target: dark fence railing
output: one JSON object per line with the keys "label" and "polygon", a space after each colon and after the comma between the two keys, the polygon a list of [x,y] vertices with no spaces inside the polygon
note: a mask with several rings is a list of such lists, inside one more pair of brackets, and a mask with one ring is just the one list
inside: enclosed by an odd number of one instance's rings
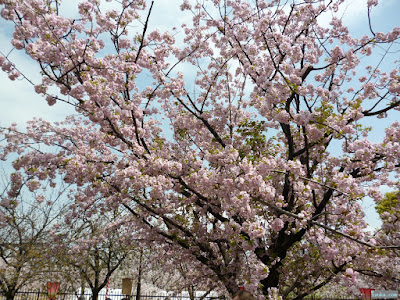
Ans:
{"label": "dark fence railing", "polygon": [[[14,300],[49,300],[47,292],[40,292],[22,291],[15,294]],[[182,295],[163,295],[144,294],[140,295],[140,300],[191,300],[190,296]],[[55,300],[92,300],[92,294],[78,294],[72,293],[58,292]],[[139,298],[135,295],[128,296],[124,295],[111,294],[107,295],[103,293],[98,295],[98,300],[139,300]],[[205,297],[195,297],[194,300],[225,300],[225,296],[207,296]],[[6,298],[4,294],[0,292],[0,300],[5,300]]]}
{"label": "dark fence railing", "polygon": [[[42,292],[22,291],[15,294],[14,300],[49,300],[47,292]],[[167,295],[145,294],[140,295],[140,300],[193,300],[187,295]],[[92,300],[92,294],[79,294],[73,293],[59,292],[57,295],[55,300]],[[128,296],[126,295],[110,293],[107,297],[104,293],[100,293],[97,300],[139,300],[139,298],[134,295]],[[338,297],[320,297],[308,296],[303,299],[308,300],[359,300],[364,298]],[[207,296],[205,297],[195,297],[194,300],[226,300],[225,296]],[[5,296],[0,290],[0,300],[6,300]]]}
{"label": "dark fence railing", "polygon": [[361,296],[357,297],[353,296],[354,297],[348,296],[322,296],[324,297],[318,296],[310,295],[303,298],[305,300],[361,300],[366,299]]}

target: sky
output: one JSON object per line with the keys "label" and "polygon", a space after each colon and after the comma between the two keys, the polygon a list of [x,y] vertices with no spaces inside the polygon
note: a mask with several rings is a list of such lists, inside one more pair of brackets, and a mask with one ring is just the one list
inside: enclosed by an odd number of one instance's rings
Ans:
{"label": "sky", "polygon": [[[32,85],[23,80],[10,81],[5,73],[0,72],[0,126],[6,126],[14,122],[22,124],[34,117],[40,117],[50,121],[61,121],[66,116],[75,112],[72,107],[60,102],[53,106],[48,106],[44,98],[35,93]],[[12,31],[12,25],[0,18],[0,53],[7,55],[11,61],[15,63],[20,71],[36,84],[40,82],[39,67],[35,64],[20,51],[12,49],[10,42]],[[179,8],[180,0],[155,0],[150,21],[150,29],[157,28],[162,31],[173,26],[179,27],[180,23],[190,22],[190,18],[183,16]],[[346,0],[339,13],[343,18],[344,22],[356,36],[368,33],[366,14],[366,0]],[[394,26],[400,26],[398,19],[398,13],[400,9],[400,0],[380,0],[380,4],[373,12],[373,24],[376,31],[384,31]],[[374,204],[370,201],[366,200],[364,204],[371,227],[379,225],[378,217],[374,209]],[[62,6],[62,12],[69,17],[74,17],[78,0],[64,0]],[[382,135],[383,129],[389,120],[378,120],[374,125],[377,130],[373,140],[378,142]],[[321,23],[329,23],[329,15]],[[389,122],[398,118],[394,116]],[[103,0],[105,5],[111,5]]]}

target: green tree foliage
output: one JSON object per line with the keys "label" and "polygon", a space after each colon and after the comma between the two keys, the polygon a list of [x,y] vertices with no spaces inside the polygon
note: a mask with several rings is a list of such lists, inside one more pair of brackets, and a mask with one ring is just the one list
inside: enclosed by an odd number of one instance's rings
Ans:
{"label": "green tree foliage", "polygon": [[384,197],[376,206],[376,211],[380,214],[378,215],[382,215],[383,212],[394,213],[399,202],[399,193],[397,192],[387,192]]}

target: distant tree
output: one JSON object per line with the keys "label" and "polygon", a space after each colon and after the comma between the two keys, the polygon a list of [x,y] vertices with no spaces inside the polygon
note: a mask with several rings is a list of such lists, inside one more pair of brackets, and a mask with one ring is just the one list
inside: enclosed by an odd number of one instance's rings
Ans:
{"label": "distant tree", "polygon": [[[210,295],[210,293],[214,291],[219,290],[220,287],[218,283],[209,279],[208,277],[205,277],[201,280],[198,279],[198,274],[197,269],[194,265],[189,263],[182,262],[176,266],[179,273],[183,280],[181,282],[180,287],[183,291],[184,288],[188,293],[191,300],[196,300],[194,299],[200,300]],[[176,286],[179,287],[179,285]]]}
{"label": "distant tree", "polygon": [[[148,244],[144,246],[141,255],[136,255],[130,273],[134,280],[135,284],[139,285],[138,282],[140,280],[144,283],[150,284],[159,289],[170,293],[177,294],[188,293],[190,299],[206,297],[213,291],[221,291],[222,287],[219,283],[211,279],[209,274],[202,274],[202,270],[201,265],[190,260],[185,261],[180,258],[178,262],[175,256],[175,252],[167,247],[158,245],[154,243],[152,246]],[[194,296],[201,295],[198,297]]]}
{"label": "distant tree", "polygon": [[[113,274],[119,268],[131,251],[133,247],[131,233],[125,228],[117,223],[119,219],[111,214],[94,214],[90,213],[88,208],[87,214],[68,220],[67,224],[61,227],[53,234],[54,242],[54,246],[53,251],[57,258],[57,263],[64,272],[63,275],[66,280],[78,282],[81,281],[81,288],[89,287],[92,293],[93,300],[98,300],[99,292],[107,285],[108,281]],[[115,228],[109,225],[115,223]]]}
{"label": "distant tree", "polygon": [[64,195],[65,189],[44,187],[30,191],[30,187],[38,185],[38,181],[32,181],[28,178],[20,177],[16,174],[11,174],[11,177],[15,184],[12,186],[6,177],[2,176],[0,186],[0,288],[7,300],[12,300],[17,292],[23,288],[31,286],[35,284],[40,286],[47,278],[48,272],[51,266],[49,266],[51,253],[47,251],[51,242],[51,231],[53,226],[60,221],[65,211],[60,200]]}
{"label": "distant tree", "polygon": [[397,290],[400,284],[400,205],[398,192],[388,192],[376,203],[376,210],[381,218],[382,224],[376,231],[372,240],[374,244],[381,245],[376,249],[367,249],[364,253],[366,257],[355,260],[353,270],[358,273],[358,282],[354,284],[359,287],[371,287],[377,289],[384,289]]}
{"label": "distant tree", "polygon": [[385,194],[385,196],[377,203],[376,207],[376,211],[380,214],[378,215],[383,216],[385,212],[390,213],[395,213],[395,211],[399,209],[399,196],[400,196],[398,192],[389,192]]}

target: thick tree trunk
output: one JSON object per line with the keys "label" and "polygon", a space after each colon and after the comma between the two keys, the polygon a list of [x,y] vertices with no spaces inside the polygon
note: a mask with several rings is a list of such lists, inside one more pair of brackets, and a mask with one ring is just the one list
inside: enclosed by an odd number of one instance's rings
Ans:
{"label": "thick tree trunk", "polygon": [[278,288],[279,282],[279,276],[280,276],[279,272],[277,268],[272,268],[274,269],[270,269],[270,272],[268,276],[259,282],[262,284],[262,290],[264,295],[267,296],[268,294],[268,289],[273,288]]}

